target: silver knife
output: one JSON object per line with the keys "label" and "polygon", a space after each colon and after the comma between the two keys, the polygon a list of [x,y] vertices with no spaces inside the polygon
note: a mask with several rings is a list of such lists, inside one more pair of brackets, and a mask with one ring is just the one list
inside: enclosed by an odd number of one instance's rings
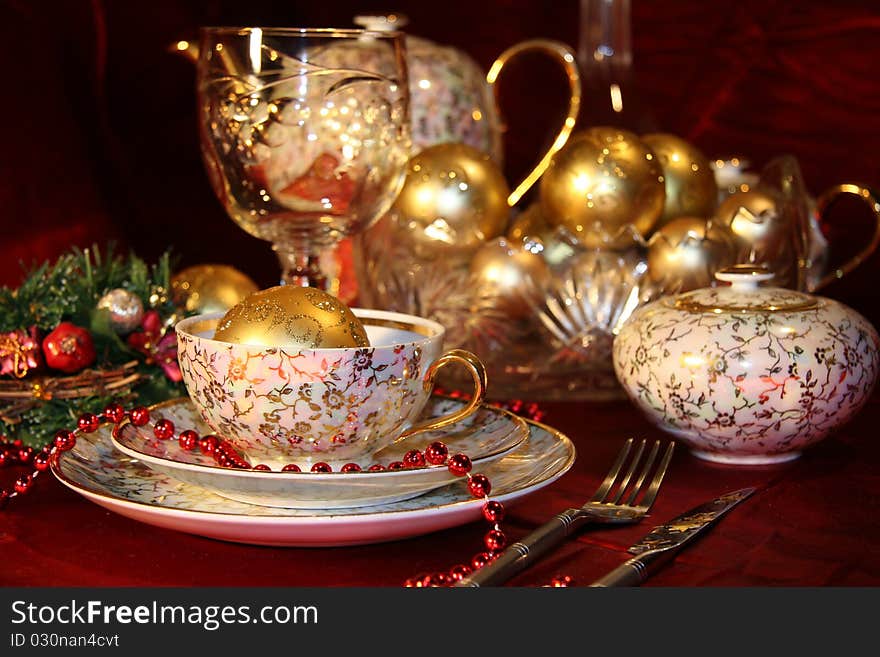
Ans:
{"label": "silver knife", "polygon": [[663,525],[656,527],[638,542],[628,549],[629,553],[636,555],[590,585],[592,587],[608,587],[637,586],[643,583],[649,575],[671,560],[687,545],[712,526],[724,515],[755,492],[757,488],[751,487],[731,492],[711,501],[698,506]]}

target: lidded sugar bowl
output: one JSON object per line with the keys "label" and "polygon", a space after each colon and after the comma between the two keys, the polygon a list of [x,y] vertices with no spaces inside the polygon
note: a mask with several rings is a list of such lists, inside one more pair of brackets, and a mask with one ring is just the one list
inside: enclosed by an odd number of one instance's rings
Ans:
{"label": "lidded sugar bowl", "polygon": [[616,376],[632,402],[656,425],[680,439],[697,457],[721,463],[747,465],[771,464],[796,459],[803,449],[819,441],[852,418],[866,404],[878,379],[880,338],[870,322],[854,310],[834,300],[789,289],[759,285],[775,277],[769,269],[752,265],[736,265],[717,272],[718,285],[660,298],[639,308],[616,336],[613,345],[613,363]]}

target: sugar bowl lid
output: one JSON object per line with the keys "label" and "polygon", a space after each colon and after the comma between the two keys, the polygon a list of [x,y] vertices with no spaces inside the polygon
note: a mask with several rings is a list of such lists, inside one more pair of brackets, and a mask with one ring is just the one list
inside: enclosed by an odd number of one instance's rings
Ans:
{"label": "sugar bowl lid", "polygon": [[720,270],[714,274],[716,279],[729,285],[699,289],[670,297],[664,300],[667,305],[686,312],[697,314],[710,313],[715,314],[756,312],[765,313],[789,313],[809,311],[821,308],[824,301],[819,297],[794,290],[776,287],[761,287],[760,284],[772,280],[775,274],[766,267],[750,264],[737,264]]}

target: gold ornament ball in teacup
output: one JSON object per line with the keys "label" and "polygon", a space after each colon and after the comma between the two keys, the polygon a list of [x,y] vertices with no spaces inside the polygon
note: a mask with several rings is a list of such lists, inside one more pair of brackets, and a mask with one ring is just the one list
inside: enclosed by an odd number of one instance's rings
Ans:
{"label": "gold ornament ball in teacup", "polygon": [[532,252],[520,244],[511,243],[504,238],[497,238],[486,243],[476,252],[470,266],[471,279],[475,296],[491,300],[492,306],[512,318],[525,318],[532,314],[532,308],[527,300],[529,291],[535,287],[544,287],[550,276],[550,270],[541,255]]}
{"label": "gold ornament ball in teacup", "polygon": [[427,147],[410,159],[404,184],[390,212],[398,236],[409,243],[417,257],[428,260],[455,258],[467,258],[486,241],[503,234],[509,218],[508,185],[499,166],[486,154],[464,143],[445,143]]}
{"label": "gold ornament ball in teacup", "polygon": [[227,311],[217,326],[214,339],[227,342],[265,347],[292,348],[348,348],[370,346],[364,326],[347,305],[332,295],[316,288],[280,285],[250,295]]}
{"label": "gold ornament ball in teacup", "polygon": [[677,135],[666,133],[651,133],[642,136],[642,140],[651,148],[661,164],[665,185],[665,200],[663,213],[655,229],[664,223],[681,216],[710,217],[717,204],[718,188],[710,160],[693,144]]}
{"label": "gold ornament ball in teacup", "polygon": [[187,267],[174,274],[171,280],[172,294],[175,304],[189,313],[197,314],[226,311],[249,295],[259,291],[256,283],[245,274],[232,266],[221,264],[200,264]]}
{"label": "gold ornament ball in teacup", "polygon": [[632,132],[618,128],[602,126],[588,129],[572,136],[566,144],[553,158],[540,183],[540,202],[549,222],[564,226],[589,248],[601,248],[605,240],[597,237],[597,230],[604,235],[616,234],[623,226],[631,223],[642,236],[648,236],[663,212],[665,196],[663,173],[659,160],[645,142]]}
{"label": "gold ornament ball in teacup", "polygon": [[701,217],[680,217],[659,228],[648,241],[647,261],[649,278],[666,293],[682,292],[709,286],[714,279],[715,272],[736,262],[737,251],[735,239],[726,227]]}

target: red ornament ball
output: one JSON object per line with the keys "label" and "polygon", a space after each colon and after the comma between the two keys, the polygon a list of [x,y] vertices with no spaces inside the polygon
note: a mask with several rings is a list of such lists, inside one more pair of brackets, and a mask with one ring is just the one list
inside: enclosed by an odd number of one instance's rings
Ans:
{"label": "red ornament ball", "polygon": [[87,329],[77,326],[70,322],[62,322],[43,339],[42,348],[45,361],[48,367],[68,374],[77,372],[94,363],[96,358],[96,352],[91,334]]}
{"label": "red ornament ball", "polygon": [[356,463],[346,463],[341,467],[341,472],[345,473],[349,473],[360,472],[362,469],[360,465]]}
{"label": "red ornament ball", "polygon": [[217,436],[210,434],[203,437],[199,440],[199,448],[202,453],[208,455],[212,455],[219,446],[220,445],[220,441]]}
{"label": "red ornament ball", "polygon": [[409,467],[413,468],[420,467],[425,467],[426,461],[424,454],[418,450],[414,449],[407,451],[403,458],[403,462]]}
{"label": "red ornament ball", "polygon": [[507,541],[507,537],[501,530],[495,529],[491,529],[486,534],[484,538],[484,543],[490,551],[495,551],[502,550],[506,545]]}
{"label": "red ornament ball", "polygon": [[33,466],[37,471],[42,472],[48,469],[49,465],[50,458],[50,454],[46,452],[40,452],[33,456]]}
{"label": "red ornament ball", "polygon": [[328,463],[324,462],[319,462],[314,464],[311,468],[311,472],[318,473],[328,473],[332,472],[332,467]]}
{"label": "red ornament ball", "polygon": [[33,478],[32,475],[23,475],[18,477],[14,483],[14,491],[19,494],[23,494],[29,490],[33,482]]}
{"label": "red ornament ball", "polygon": [[301,472],[301,468],[296,464],[291,463],[286,465],[282,468],[282,472]]}

